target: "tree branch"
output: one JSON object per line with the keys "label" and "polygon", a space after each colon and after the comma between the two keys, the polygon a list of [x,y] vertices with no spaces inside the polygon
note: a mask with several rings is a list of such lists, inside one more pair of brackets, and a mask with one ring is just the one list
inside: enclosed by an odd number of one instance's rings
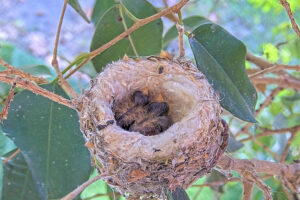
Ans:
{"label": "tree branch", "polygon": [[90,180],[86,181],[86,182],[79,186],[74,190],[73,191],[62,198],[60,199],[63,200],[71,200],[73,199],[78,195],[86,188],[93,183],[100,179],[104,177],[103,175],[99,175],[94,178]]}
{"label": "tree branch", "polygon": [[42,84],[49,83],[47,80],[41,77],[37,77],[18,69],[5,62],[4,60],[0,58],[0,64],[4,66],[6,68],[5,72],[9,75],[14,75],[19,76],[23,78],[25,78],[38,84]]}
{"label": "tree branch", "polygon": [[253,179],[250,181],[254,181],[264,192],[265,199],[269,199],[270,195],[270,191],[267,186],[259,185],[264,183],[260,181],[259,179],[260,183],[255,180],[257,177],[250,177],[258,173],[262,173],[280,177],[284,176],[284,177],[289,184],[293,186],[293,190],[297,190],[300,186],[299,181],[300,183],[300,163],[289,164],[277,163],[272,162],[253,159],[247,160],[249,159],[235,159],[230,157],[224,154],[217,163],[218,166],[225,170],[233,170],[239,172],[244,178],[246,172],[247,178]]}
{"label": "tree branch", "polygon": [[72,96],[74,98],[78,96],[77,92],[73,89],[70,85],[63,77],[62,73],[60,72],[58,63],[57,58],[57,53],[59,40],[60,34],[61,29],[64,16],[68,1],[69,0],[64,0],[64,3],[60,18],[56,35],[55,43],[53,52],[52,65],[54,68],[59,78],[61,85],[65,92]]}
{"label": "tree branch", "polygon": [[171,13],[176,13],[190,0],[181,0],[180,2],[172,6],[153,15],[144,19],[140,19],[135,22],[127,31],[125,31],[110,41],[100,47],[89,53],[89,57],[86,59],[79,65],[66,76],[66,78],[70,77],[71,75],[83,66],[87,62],[103,52],[104,51],[118,42],[139,28],[163,16],[165,16]]}
{"label": "tree branch", "polygon": [[280,0],[280,2],[282,5],[286,10],[291,22],[292,26],[292,27],[298,36],[300,37],[300,30],[297,24],[296,23],[295,19],[291,10],[289,3],[285,0]]}
{"label": "tree branch", "polygon": [[253,139],[255,139],[266,136],[270,136],[276,134],[292,132],[296,132],[300,130],[300,125],[296,126],[290,128],[286,128],[275,130],[262,129],[262,133],[258,134],[257,135],[246,138],[239,140],[239,142],[243,142]]}
{"label": "tree branch", "polygon": [[8,112],[11,101],[13,100],[15,87],[16,87],[16,83],[14,82],[12,85],[8,95],[5,101],[5,104],[3,109],[1,113],[0,114],[0,120],[5,119],[6,119]]}
{"label": "tree branch", "polygon": [[75,109],[75,108],[71,101],[64,98],[60,96],[42,88],[38,86],[27,80],[25,80],[20,77],[12,78],[14,77],[0,75],[0,81],[5,82],[12,85],[12,84],[16,83],[16,85],[40,95],[45,97],[60,104],[64,105],[70,108]]}

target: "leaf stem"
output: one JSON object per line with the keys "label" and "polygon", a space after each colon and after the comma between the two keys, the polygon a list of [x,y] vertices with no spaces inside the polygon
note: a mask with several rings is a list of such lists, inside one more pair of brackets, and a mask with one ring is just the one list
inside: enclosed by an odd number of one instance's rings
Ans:
{"label": "leaf stem", "polygon": [[[128,27],[127,27],[125,19],[123,13],[123,9],[126,7],[124,6],[119,6],[119,13],[122,19],[121,18],[123,26],[126,32],[128,29]],[[130,43],[132,47],[134,53],[136,57],[139,57],[138,53],[135,46],[130,34],[129,33],[128,38]]]}
{"label": "leaf stem", "polygon": [[140,19],[134,16],[126,7],[122,2],[120,2],[120,6],[123,10],[127,16],[135,22],[139,20],[140,20]]}
{"label": "leaf stem", "polygon": [[144,19],[140,19],[135,22],[128,30],[115,37],[115,38],[98,48],[91,52],[90,53],[88,58],[83,61],[83,63],[82,63],[69,73],[66,77],[67,78],[69,77],[74,73],[86,63],[98,55],[124,38],[139,28],[153,21],[158,19],[163,16],[165,16],[169,14],[174,12],[178,12],[183,6],[187,4],[189,0],[181,0],[181,1],[174,5],[155,14],[151,16]]}

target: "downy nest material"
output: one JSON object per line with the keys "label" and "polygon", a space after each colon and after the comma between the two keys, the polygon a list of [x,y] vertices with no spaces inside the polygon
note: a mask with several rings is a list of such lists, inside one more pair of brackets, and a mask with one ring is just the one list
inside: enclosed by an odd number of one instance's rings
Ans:
{"label": "downy nest material", "polygon": [[97,78],[91,82],[91,88],[80,97],[77,104],[80,120],[81,129],[92,158],[92,163],[108,184],[129,199],[135,199],[153,197],[164,199],[166,188],[173,191],[178,187],[187,188],[199,178],[208,173],[215,166],[218,159],[227,147],[228,137],[227,125],[220,117],[221,109],[218,98],[202,73],[189,62],[185,62],[178,60],[171,60],[155,57],[140,60],[126,59],[107,65],[103,72],[99,74]]}

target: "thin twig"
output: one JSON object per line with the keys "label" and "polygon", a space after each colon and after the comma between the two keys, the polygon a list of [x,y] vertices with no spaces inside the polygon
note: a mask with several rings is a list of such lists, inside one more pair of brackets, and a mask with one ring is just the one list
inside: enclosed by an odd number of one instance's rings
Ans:
{"label": "thin twig", "polygon": [[260,141],[256,138],[255,137],[254,142],[255,142],[264,150],[270,154],[271,154],[273,158],[277,161],[280,160],[280,157],[276,154],[267,146]]}
{"label": "thin twig", "polygon": [[287,187],[281,177],[278,178],[280,182],[284,192],[286,195],[288,199],[289,200],[293,200],[293,198],[290,192],[289,191],[288,187]]}
{"label": "thin twig", "polygon": [[287,142],[285,147],[281,155],[280,162],[284,162],[286,159],[288,152],[290,146],[295,137],[297,132],[296,131],[292,131],[290,137]]}
{"label": "thin twig", "polygon": [[3,109],[1,113],[0,114],[0,120],[5,119],[6,119],[8,112],[10,104],[12,101],[14,96],[14,92],[16,85],[16,83],[14,82],[11,87],[8,95],[5,101],[5,104]]}
{"label": "thin twig", "polygon": [[185,52],[183,44],[183,29],[182,25],[181,25],[177,23],[176,25],[177,31],[178,29],[179,45],[179,49],[180,55],[179,53],[179,58],[183,58],[185,56]]}
{"label": "thin twig", "polygon": [[15,78],[8,76],[4,76],[0,75],[0,81],[5,82],[12,85],[15,81],[16,85],[40,95],[45,97],[60,104],[64,105],[70,108],[75,109],[75,108],[71,101],[64,98],[60,96],[42,88],[27,80],[23,79],[20,77]]}
{"label": "thin twig", "polygon": [[251,182],[247,180],[243,180],[243,200],[251,200],[252,198],[252,192],[253,186],[253,182]]}
{"label": "thin twig", "polygon": [[269,136],[277,134],[281,134],[291,132],[296,131],[296,132],[300,130],[300,125],[296,126],[290,128],[286,128],[275,130],[262,129],[262,133],[260,134],[239,140],[239,142],[243,142],[253,139],[262,137]]}
{"label": "thin twig", "polygon": [[298,36],[300,37],[300,30],[296,22],[290,7],[289,3],[285,0],[280,0],[280,2],[286,10],[291,22],[292,26],[292,27]]}
{"label": "thin twig", "polygon": [[264,77],[262,78],[255,78],[251,79],[251,82],[255,84],[274,84],[284,88],[291,88],[298,91],[300,90],[300,80],[295,79],[291,79],[288,77],[280,77],[276,78],[270,77]]}
{"label": "thin twig", "polygon": [[20,153],[20,149],[17,149],[14,153],[4,160],[3,159],[3,164],[7,163],[7,162],[13,158],[19,153]]}
{"label": "thin twig", "polygon": [[135,22],[128,30],[122,33],[116,37],[100,47],[89,53],[89,58],[86,59],[79,65],[66,76],[66,78],[68,78],[86,63],[107,49],[126,37],[133,32],[139,28],[161,17],[171,13],[176,13],[190,0],[181,0],[180,2],[172,6],[153,15],[144,19],[140,19],[136,21]]}
{"label": "thin twig", "polygon": [[274,66],[264,69],[248,76],[251,79],[256,78],[256,77],[264,75],[264,74],[273,72],[278,71],[284,69],[300,71],[300,65],[292,66],[288,65],[274,64]]}
{"label": "thin twig", "polygon": [[31,81],[33,81],[38,84],[50,83],[47,80],[41,77],[37,77],[18,69],[5,62],[4,60],[0,58],[0,64],[4,66],[6,68],[5,72],[10,75],[14,75],[19,76],[23,78],[25,78]]}
{"label": "thin twig", "polygon": [[255,117],[256,117],[262,112],[264,108],[268,107],[272,102],[274,98],[283,88],[279,87],[278,87],[272,91],[271,94],[268,95],[265,101],[261,104],[260,104],[259,108],[255,113]]}
{"label": "thin twig", "polygon": [[103,175],[99,175],[94,178],[90,180],[86,181],[86,182],[79,186],[74,190],[73,191],[62,198],[60,199],[63,200],[71,200],[73,199],[78,195],[86,188],[93,183],[104,177]]}
{"label": "thin twig", "polygon": [[91,200],[97,197],[107,197],[108,196],[109,197],[114,196],[112,197],[117,197],[117,198],[121,196],[119,193],[115,194],[116,193],[103,193],[105,194],[98,193],[100,194],[96,194],[86,198],[81,199],[84,200]]}
{"label": "thin twig", "polygon": [[60,72],[58,63],[57,58],[57,53],[59,40],[62,24],[65,12],[67,6],[68,0],[64,0],[63,8],[61,14],[60,18],[56,35],[55,43],[53,53],[52,62],[51,62],[58,76],[62,87],[65,91],[66,92],[74,98],[78,96],[78,94],[63,77],[62,73]]}
{"label": "thin twig", "polygon": [[236,182],[241,181],[241,178],[227,178],[229,179],[224,179],[216,181],[215,181],[208,183],[200,184],[202,185],[197,184],[190,186],[192,187],[196,187],[200,188],[205,187],[210,187],[223,185],[227,183],[228,182]]}
{"label": "thin twig", "polygon": [[259,68],[264,69],[269,68],[275,66],[276,66],[283,69],[295,70],[299,71],[300,69],[300,65],[287,65],[276,63],[271,63],[259,57],[253,55],[248,52],[246,55],[246,60],[258,66]]}

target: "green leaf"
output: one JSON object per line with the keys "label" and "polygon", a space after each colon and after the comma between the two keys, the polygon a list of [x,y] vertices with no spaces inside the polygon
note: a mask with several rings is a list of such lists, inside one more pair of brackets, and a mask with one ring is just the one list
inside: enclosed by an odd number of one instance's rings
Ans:
{"label": "green leaf", "polygon": [[95,26],[98,22],[98,21],[103,15],[106,11],[114,5],[116,4],[114,0],[96,0],[94,5],[93,10],[91,17],[91,20]]}
{"label": "green leaf", "polygon": [[240,142],[237,141],[231,132],[230,133],[229,142],[226,150],[229,152],[233,152],[236,151],[244,146],[244,144]]}
{"label": "green leaf", "polygon": [[[30,169],[34,178],[35,184],[41,199],[52,199],[59,198],[65,195],[87,180],[90,172],[90,157],[88,152],[84,145],[84,141],[79,128],[78,117],[77,113],[73,110],[57,103],[53,102],[46,98],[36,95],[29,91],[23,91],[15,96],[14,100],[11,104],[7,119],[3,123],[3,130],[14,142],[21,150]],[[42,87],[61,96],[67,97],[63,90],[56,84],[42,85]]]}
{"label": "green leaf", "polygon": [[12,141],[7,137],[3,134],[2,129],[0,131],[0,157],[16,148],[16,147]]}
{"label": "green leaf", "polygon": [[3,168],[2,163],[4,162],[0,162],[0,200],[2,199],[2,194],[3,180]]}
{"label": "green leaf", "polygon": [[257,95],[255,90],[248,78],[245,67],[246,48],[244,44],[218,25],[211,23],[207,23],[201,25],[190,34],[189,41],[199,70],[205,74],[209,82],[217,93],[219,94],[221,105],[235,116],[243,120],[251,122],[256,122],[253,113],[255,107]]}
{"label": "green leaf", "polygon": [[[213,169],[210,174],[207,175],[206,183],[209,183],[217,181],[221,181],[226,179],[226,176],[220,172],[214,169]],[[220,193],[224,193],[224,188],[223,190],[224,185],[219,185],[215,186],[210,186],[210,188]]]}
{"label": "green leaf", "polygon": [[[117,43],[94,58],[92,62],[97,72],[100,72],[105,65],[113,61],[123,58],[124,54],[127,54],[129,56],[136,56],[133,49],[134,47],[139,56],[146,56],[158,54],[160,53],[162,42],[162,34],[163,28],[161,19],[158,19],[144,26],[133,32],[130,36],[123,39]],[[129,29],[132,26],[134,22],[123,12],[124,19],[121,18],[119,7],[121,5],[116,5],[111,8],[102,16],[97,24],[95,32],[92,41],[90,50],[92,51],[105,44],[120,34],[125,31],[124,24],[121,22],[124,22]],[[132,14],[138,18],[145,18],[152,15],[156,13],[156,9],[148,2],[144,0],[125,0],[121,2]],[[132,43],[130,43],[130,38],[132,39]]]}
{"label": "green leaf", "polygon": [[[3,60],[17,68],[18,68],[33,75],[40,76],[49,77],[53,75],[50,67],[46,66],[43,60],[34,56],[30,53],[19,47],[11,43],[4,42],[0,42],[1,47],[0,50],[0,56]],[[3,70],[5,68],[0,65]]]}
{"label": "green leaf", "polygon": [[[187,31],[191,31],[198,26],[202,24],[210,22],[209,21],[209,20],[201,16],[192,16],[183,20],[184,28]],[[174,24],[166,33],[164,36],[163,41],[163,48],[166,48],[172,40],[176,38],[178,36],[178,32],[176,27]]]}
{"label": "green leaf", "polygon": [[[12,200],[39,200],[42,198],[39,198],[31,172],[21,152],[12,159],[6,163],[3,167],[3,173],[4,171],[3,180],[3,185],[2,198],[3,200],[7,199]],[[10,153],[5,156],[7,157],[12,153]]]}
{"label": "green leaf", "polygon": [[171,193],[170,191],[167,191],[168,195],[168,199],[171,200],[189,200],[189,198],[187,194],[183,188],[179,187],[177,187],[174,192]]}
{"label": "green leaf", "polygon": [[48,66],[42,65],[31,65],[27,66],[21,66],[18,68],[25,72],[29,73],[33,75],[38,76],[51,77],[52,75],[51,71],[50,71]]}
{"label": "green leaf", "polygon": [[69,0],[68,2],[75,11],[87,22],[90,23],[90,22],[87,16],[81,7],[78,1],[79,0]]}

